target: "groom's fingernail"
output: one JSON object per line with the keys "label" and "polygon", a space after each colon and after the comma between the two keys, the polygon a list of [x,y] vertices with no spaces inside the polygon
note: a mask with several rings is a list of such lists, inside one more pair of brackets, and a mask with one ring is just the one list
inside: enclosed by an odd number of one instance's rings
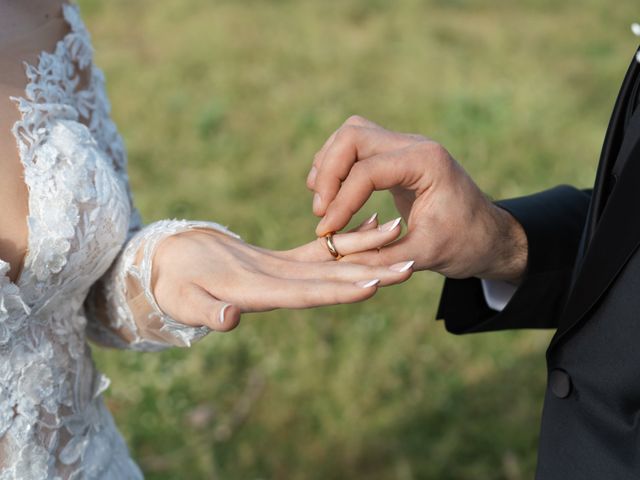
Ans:
{"label": "groom's fingernail", "polygon": [[224,324],[225,320],[225,311],[232,305],[228,304],[225,304],[222,308],[219,315],[219,320],[220,324]]}
{"label": "groom's fingernail", "polygon": [[365,223],[365,225],[368,225],[374,222],[376,219],[378,215],[378,214],[376,211]]}
{"label": "groom's fingernail", "polygon": [[397,227],[400,223],[401,221],[401,217],[399,217],[394,220],[386,223],[378,227],[380,231],[384,231],[386,232],[391,231]]}
{"label": "groom's fingernail", "polygon": [[307,178],[307,183],[311,185],[313,185],[314,182],[317,176],[317,170],[315,166],[312,166]]}
{"label": "groom's fingernail", "polygon": [[313,203],[313,210],[316,212],[318,212],[321,206],[321,200],[322,202],[321,196],[317,193],[314,194]]}
{"label": "groom's fingernail", "polygon": [[381,282],[380,281],[379,279],[372,279],[374,280],[362,281],[356,282],[356,286],[357,286],[364,289],[372,287],[377,285]]}
{"label": "groom's fingernail", "polygon": [[395,264],[389,267],[389,269],[396,272],[403,273],[407,271],[414,265],[415,261],[406,261],[408,262],[403,262]]}
{"label": "groom's fingernail", "polygon": [[321,233],[320,234],[319,236],[323,236],[331,232],[325,232],[324,230],[325,218],[327,217],[323,217],[316,227],[316,230]]}

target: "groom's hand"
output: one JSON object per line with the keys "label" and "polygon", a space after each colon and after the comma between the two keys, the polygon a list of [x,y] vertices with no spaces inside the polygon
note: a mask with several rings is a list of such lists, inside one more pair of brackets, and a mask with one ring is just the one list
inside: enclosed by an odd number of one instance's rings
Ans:
{"label": "groom's hand", "polygon": [[372,264],[389,264],[406,259],[416,260],[415,268],[433,270],[452,278],[480,277],[518,282],[525,270],[527,258],[527,239],[522,227],[509,213],[493,204],[481,191],[465,171],[441,145],[423,136],[389,131],[361,117],[355,116],[348,119],[327,141],[315,157],[307,181],[308,187],[315,192],[313,204],[314,214],[323,217],[316,230],[319,236],[342,229],[363,205],[374,190],[390,190],[398,210],[408,225],[408,232],[404,237],[379,250],[370,251],[351,256],[351,261]]}

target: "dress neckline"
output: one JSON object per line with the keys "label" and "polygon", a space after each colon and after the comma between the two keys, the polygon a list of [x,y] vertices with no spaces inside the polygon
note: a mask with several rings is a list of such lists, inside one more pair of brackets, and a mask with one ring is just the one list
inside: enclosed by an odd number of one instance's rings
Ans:
{"label": "dress neckline", "polygon": [[[37,107],[38,101],[30,90],[35,86],[41,72],[49,70],[53,62],[63,63],[67,61],[77,62],[81,68],[91,65],[92,51],[80,48],[75,51],[71,51],[64,45],[73,43],[73,36],[79,36],[78,41],[88,43],[88,33],[81,22],[77,5],[73,3],[64,3],[61,5],[62,11],[62,20],[69,26],[69,31],[56,42],[53,51],[42,50],[38,55],[37,62],[33,65],[25,61],[23,63],[27,79],[24,91],[24,96],[9,98],[18,105],[20,112],[20,117],[14,124],[12,130],[19,147],[19,155],[24,171],[24,177],[28,176],[26,170],[33,167],[28,163],[33,161],[25,155],[26,148],[24,148],[19,132],[24,124],[34,120],[27,117]],[[27,214],[27,243],[25,252],[20,263],[21,267],[15,280],[11,280],[8,274],[11,265],[0,257],[0,287],[8,287],[24,304],[24,291],[28,284],[26,280],[31,269],[33,246],[30,221],[34,213],[31,209],[31,201],[32,195],[31,188],[27,185],[27,199],[28,203]],[[34,108],[26,111],[19,107],[30,103]]]}

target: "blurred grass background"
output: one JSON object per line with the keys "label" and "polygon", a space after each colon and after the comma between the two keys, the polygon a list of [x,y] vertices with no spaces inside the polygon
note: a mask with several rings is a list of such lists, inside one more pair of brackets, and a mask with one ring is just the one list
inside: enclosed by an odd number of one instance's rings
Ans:
{"label": "blurred grass background", "polygon": [[[273,248],[288,248],[312,239],[315,223],[304,181],[313,153],[349,114],[359,113],[393,129],[423,133],[444,143],[488,193],[496,198],[523,194],[565,182],[587,187],[592,183],[601,143],[617,91],[636,44],[628,26],[640,16],[635,0],[567,0],[491,0],[214,0],[80,0],[80,4],[94,40],[98,64],[105,70],[115,118],[128,146],[132,187],[146,222],[168,217],[210,219],[226,224],[250,242]],[[511,332],[460,337],[448,335],[434,317],[442,279],[422,272],[400,287],[380,292],[372,301],[360,305],[250,316],[232,334],[210,336],[191,349],[145,354],[95,349],[99,366],[114,380],[106,399],[135,456],[150,479],[530,479],[533,475],[545,373],[544,354],[549,332]],[[378,211],[385,220],[395,215],[388,197],[378,193],[359,217]]]}

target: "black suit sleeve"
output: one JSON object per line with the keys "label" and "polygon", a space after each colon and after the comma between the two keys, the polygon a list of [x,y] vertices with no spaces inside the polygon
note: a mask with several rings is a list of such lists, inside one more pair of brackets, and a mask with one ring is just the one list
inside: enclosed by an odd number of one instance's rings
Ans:
{"label": "black suit sleeve", "polygon": [[522,224],[528,240],[528,262],[523,281],[505,308],[500,312],[490,309],[485,300],[480,280],[476,278],[457,280],[446,278],[436,318],[444,319],[446,328],[451,333],[459,334],[521,328],[555,328],[568,291],[581,238],[588,213],[591,191],[582,191],[569,186],[560,186],[529,196],[498,202],[498,205],[510,212]]}

